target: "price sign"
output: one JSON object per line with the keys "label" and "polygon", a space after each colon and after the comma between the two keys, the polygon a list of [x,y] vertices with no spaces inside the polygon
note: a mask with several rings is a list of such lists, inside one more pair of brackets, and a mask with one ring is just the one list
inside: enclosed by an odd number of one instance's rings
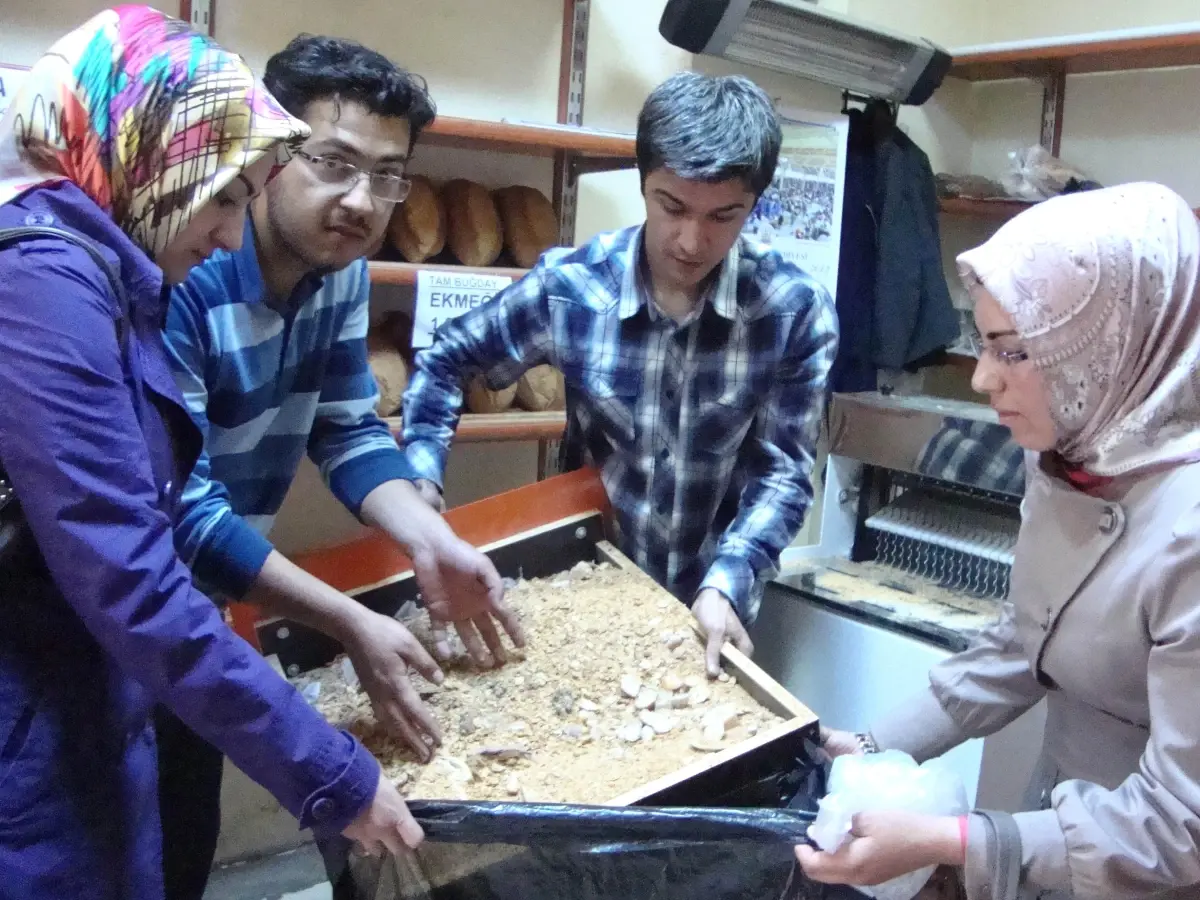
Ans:
{"label": "price sign", "polygon": [[488,301],[497,293],[512,284],[512,277],[453,272],[448,270],[422,270],[418,274],[412,345],[416,349],[431,346],[436,329],[445,322],[458,317]]}

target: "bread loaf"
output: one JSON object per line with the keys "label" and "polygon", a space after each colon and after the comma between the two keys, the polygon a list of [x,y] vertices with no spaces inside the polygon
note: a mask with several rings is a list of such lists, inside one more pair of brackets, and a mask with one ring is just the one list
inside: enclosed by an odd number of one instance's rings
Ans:
{"label": "bread loaf", "polygon": [[400,352],[394,347],[386,334],[374,330],[368,333],[367,340],[368,362],[379,391],[376,413],[383,417],[392,416],[400,410],[403,396],[408,380],[408,366]]}
{"label": "bread loaf", "polygon": [[565,385],[561,372],[549,365],[540,365],[532,368],[524,373],[518,381],[516,389],[516,399],[518,404],[526,410],[535,412],[565,409]]}
{"label": "bread loaf", "polygon": [[442,196],[447,218],[447,241],[454,256],[465,265],[477,267],[491,266],[502,251],[502,236],[501,225],[491,193],[482,185],[462,179],[454,179],[444,186]]}
{"label": "bread loaf", "polygon": [[390,222],[388,234],[392,245],[407,262],[421,263],[441,252],[445,245],[446,237],[446,218],[439,195],[428,179],[422,176],[415,175],[410,177],[412,186],[405,202],[397,204]]}
{"label": "bread loaf", "polygon": [[558,223],[551,203],[542,193],[531,187],[517,185],[498,190],[493,194],[502,225],[504,244],[518,266],[528,269],[534,265],[542,253],[557,243],[558,235]]}
{"label": "bread loaf", "polygon": [[469,412],[480,414],[489,414],[505,412],[512,406],[516,396],[517,388],[516,384],[499,391],[491,390],[482,376],[475,376],[468,385],[466,391],[466,406]]}

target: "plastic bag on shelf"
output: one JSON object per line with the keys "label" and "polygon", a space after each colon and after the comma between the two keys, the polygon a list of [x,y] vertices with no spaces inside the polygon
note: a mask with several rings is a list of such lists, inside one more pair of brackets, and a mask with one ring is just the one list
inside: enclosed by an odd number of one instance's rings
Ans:
{"label": "plastic bag on shelf", "polygon": [[1011,196],[1036,203],[1067,192],[1070,186],[1089,187],[1098,186],[1078,170],[1054,156],[1043,146],[1036,145],[1009,153],[1011,169],[1002,179],[1005,190]]}
{"label": "plastic bag on shelf", "polygon": [[[875,754],[842,756],[835,759],[829,776],[828,793],[818,802],[819,810],[809,835],[816,845],[826,852],[836,852],[850,833],[854,815],[866,811],[897,810],[934,815],[960,815],[967,812],[966,792],[961,778],[938,759],[919,766],[911,756],[900,751],[889,750]],[[863,887],[858,890],[877,900],[910,900],[918,894],[935,871],[934,867],[927,867],[873,887]]]}

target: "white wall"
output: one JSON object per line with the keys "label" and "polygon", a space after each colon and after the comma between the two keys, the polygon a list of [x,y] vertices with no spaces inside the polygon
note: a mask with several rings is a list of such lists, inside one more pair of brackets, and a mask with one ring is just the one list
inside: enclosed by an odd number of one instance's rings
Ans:
{"label": "white wall", "polygon": [[[0,62],[30,66],[60,37],[92,16],[115,4],[101,0],[0,0]],[[178,16],[178,3],[169,2],[148,4]]]}
{"label": "white wall", "polygon": [[[1200,68],[1068,77],[1061,157],[1105,185],[1144,179],[1160,181],[1181,193],[1193,205],[1200,205],[1200,134],[1196,128],[1200,106]],[[974,43],[1044,38],[1099,31],[1185,24],[1200,21],[1200,7],[1192,0],[1056,0],[1052,3],[1015,0],[1002,6],[989,3],[984,14],[985,36]],[[1039,141],[1041,88],[1028,81],[976,85],[975,139],[972,160],[972,170],[994,176],[1008,170],[1007,152]]]}
{"label": "white wall", "polygon": [[[1077,34],[1127,28],[1137,28],[1167,25],[1200,20],[1200,7],[1192,0],[1068,0],[1008,0],[1004,3],[979,3],[980,21],[985,42],[995,42]],[[980,42],[968,37],[956,43],[960,45]]]}
{"label": "white wall", "polygon": [[[1193,206],[1200,205],[1200,134],[1195,126],[1200,119],[1200,68],[1191,68],[1068,77],[1060,157],[1104,185],[1139,180],[1158,180],[1182,194]],[[1039,142],[1041,91],[1035,83],[1015,81],[976,85],[976,136],[970,170],[995,177],[1009,170],[1008,152]]]}

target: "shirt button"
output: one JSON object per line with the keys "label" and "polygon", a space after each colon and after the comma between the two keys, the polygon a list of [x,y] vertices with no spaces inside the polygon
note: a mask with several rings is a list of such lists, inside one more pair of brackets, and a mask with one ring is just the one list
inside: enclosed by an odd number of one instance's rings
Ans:
{"label": "shirt button", "polygon": [[1111,535],[1116,529],[1118,521],[1118,513],[1115,507],[1110,506],[1105,508],[1099,528],[1100,532],[1105,535]]}
{"label": "shirt button", "polygon": [[334,814],[336,810],[334,802],[328,798],[320,798],[314,802],[312,809],[312,816],[318,821],[325,821],[331,818]]}

